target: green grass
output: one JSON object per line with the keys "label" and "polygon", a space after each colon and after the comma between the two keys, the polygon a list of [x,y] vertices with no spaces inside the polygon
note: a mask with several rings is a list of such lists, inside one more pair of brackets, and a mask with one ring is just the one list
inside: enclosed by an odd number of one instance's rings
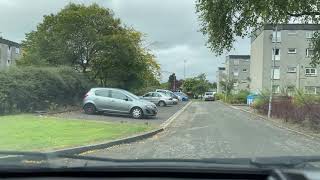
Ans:
{"label": "green grass", "polygon": [[116,139],[139,133],[153,129],[152,126],[141,123],[109,123],[81,120],[68,120],[60,118],[29,115],[20,115],[0,116],[0,150],[20,150],[24,151],[39,150],[50,150],[68,147],[86,145],[93,143]]}

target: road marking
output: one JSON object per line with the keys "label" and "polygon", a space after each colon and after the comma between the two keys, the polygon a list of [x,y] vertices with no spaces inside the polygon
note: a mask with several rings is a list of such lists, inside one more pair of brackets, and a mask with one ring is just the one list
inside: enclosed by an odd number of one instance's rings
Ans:
{"label": "road marking", "polygon": [[173,121],[174,120],[192,103],[192,101],[191,101],[189,102],[181,109],[174,114],[168,119],[163,123],[159,126],[163,129],[166,129]]}
{"label": "road marking", "polygon": [[186,130],[195,130],[207,128],[210,126],[203,126],[201,127],[193,127]]}

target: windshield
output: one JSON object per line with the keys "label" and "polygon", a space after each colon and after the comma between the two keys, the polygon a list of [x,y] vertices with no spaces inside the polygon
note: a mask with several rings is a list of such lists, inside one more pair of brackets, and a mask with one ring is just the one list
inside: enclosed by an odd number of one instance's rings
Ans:
{"label": "windshield", "polygon": [[280,156],[293,157],[320,156],[320,0],[303,1],[293,0],[286,3],[279,1],[192,0],[81,0],[44,1],[40,0],[0,0],[0,163],[5,162],[17,163],[8,158],[8,152],[58,152],[83,156],[111,158],[125,160],[158,159],[189,159],[220,158],[225,159],[267,157],[283,160]]}
{"label": "windshield", "polygon": [[141,99],[139,97],[132,93],[125,90],[123,90],[126,94],[127,95],[132,98],[136,100]]}

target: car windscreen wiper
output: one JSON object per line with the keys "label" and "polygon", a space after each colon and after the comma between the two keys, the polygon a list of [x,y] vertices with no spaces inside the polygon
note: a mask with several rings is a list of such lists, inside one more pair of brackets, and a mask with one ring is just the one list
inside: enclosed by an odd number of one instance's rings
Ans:
{"label": "car windscreen wiper", "polygon": [[252,158],[250,162],[250,164],[254,165],[258,167],[281,167],[288,168],[307,167],[315,167],[310,164],[310,163],[315,162],[320,162],[320,156],[280,156],[276,157],[266,157]]}
{"label": "car windscreen wiper", "polygon": [[320,162],[320,156],[290,156],[268,157],[246,158],[214,158],[192,159],[116,159],[104,157],[99,157],[78,155],[59,153],[49,153],[33,152],[11,151],[0,151],[0,162],[1,160],[1,156],[11,156],[7,158],[17,158],[21,160],[50,160],[58,158],[63,158],[76,160],[93,161],[101,162],[122,163],[184,163],[206,163],[210,164],[233,165],[249,165],[260,168],[261,167],[293,168],[300,167],[306,167],[307,164],[309,168],[315,166],[309,166],[309,163],[314,162]]}
{"label": "car windscreen wiper", "polygon": [[218,164],[241,165],[246,165],[250,164],[250,158],[215,158],[193,159],[116,159],[104,157],[100,157],[88,156],[78,155],[59,153],[49,153],[33,152],[13,151],[0,151],[0,159],[1,161],[1,156],[11,156],[7,158],[10,158],[22,160],[32,160],[37,161],[44,160],[50,160],[59,158],[63,158],[76,160],[93,161],[103,162],[120,163],[199,163]]}

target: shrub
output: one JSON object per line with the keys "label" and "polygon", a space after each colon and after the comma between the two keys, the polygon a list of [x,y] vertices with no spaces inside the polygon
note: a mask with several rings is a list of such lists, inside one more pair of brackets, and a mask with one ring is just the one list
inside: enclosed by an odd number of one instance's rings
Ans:
{"label": "shrub", "polygon": [[[311,123],[312,127],[319,128],[320,122],[320,112],[319,114],[320,105],[319,96],[312,95],[308,95],[301,93],[296,94],[293,98],[288,96],[274,96],[272,103],[272,109],[271,113],[272,117],[280,118],[289,121],[301,123],[304,121],[307,121]],[[254,101],[253,107],[260,113],[266,115],[268,111],[268,97],[261,96]]]}
{"label": "shrub", "polygon": [[65,67],[59,68],[45,68],[25,67],[23,68],[11,68],[0,72],[0,114],[16,112],[28,112],[36,110],[44,110],[50,108],[52,108],[53,104],[58,105],[68,105],[77,103],[84,94],[92,85],[87,77],[82,74],[76,72],[71,69]]}
{"label": "shrub", "polygon": [[215,99],[218,100],[223,100],[225,97],[225,95],[221,93],[216,93],[215,95]]}

